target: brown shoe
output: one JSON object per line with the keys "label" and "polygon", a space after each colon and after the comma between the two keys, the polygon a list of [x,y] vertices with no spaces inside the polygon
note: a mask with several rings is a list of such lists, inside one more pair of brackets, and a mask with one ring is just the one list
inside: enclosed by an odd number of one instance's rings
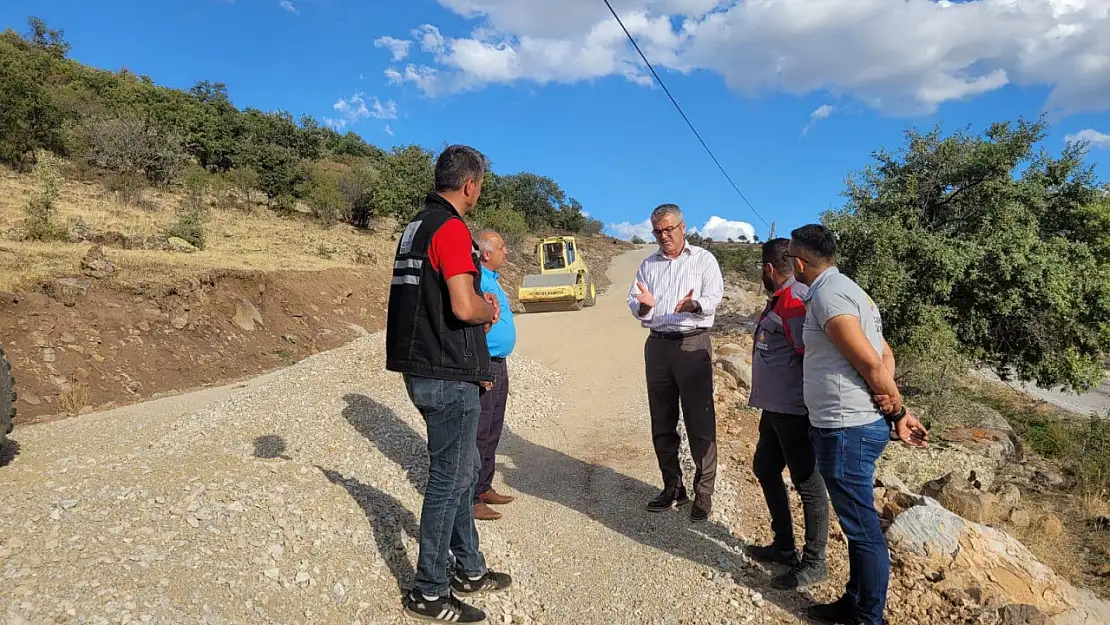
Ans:
{"label": "brown shoe", "polygon": [[492,487],[479,496],[480,501],[486,504],[493,505],[505,505],[511,503],[515,498],[511,496],[504,495],[497,493]]}
{"label": "brown shoe", "polygon": [[484,503],[479,503],[474,505],[473,510],[473,515],[476,520],[485,521],[493,521],[498,520],[503,516]]}

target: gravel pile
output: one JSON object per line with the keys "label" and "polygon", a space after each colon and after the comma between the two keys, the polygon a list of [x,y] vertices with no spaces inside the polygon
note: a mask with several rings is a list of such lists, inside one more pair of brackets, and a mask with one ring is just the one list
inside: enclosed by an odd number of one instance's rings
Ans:
{"label": "gravel pile", "polygon": [[[385,372],[382,334],[309,359],[238,390],[232,397],[175,421],[140,423],[135,418],[105,414],[21,430],[22,455],[0,475],[0,623],[399,623],[399,589],[413,574],[421,490],[427,478],[424,425],[406,395],[400,376]],[[551,419],[560,377],[523,357],[511,359],[514,384],[507,419],[518,432]],[[526,589],[533,564],[496,532],[485,532],[483,546],[491,562],[512,572]],[[520,592],[488,604],[497,622],[528,623],[541,608],[534,594]]]}

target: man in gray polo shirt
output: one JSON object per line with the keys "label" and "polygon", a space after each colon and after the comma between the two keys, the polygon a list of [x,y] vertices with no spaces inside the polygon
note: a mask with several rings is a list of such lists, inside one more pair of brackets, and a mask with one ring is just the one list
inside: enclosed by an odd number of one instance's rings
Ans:
{"label": "man in gray polo shirt", "polygon": [[875,464],[889,442],[892,429],[902,441],[912,446],[924,447],[928,435],[923,425],[905,411],[894,377],[895,365],[893,354],[883,337],[881,316],[873,300],[853,281],[836,269],[836,239],[831,231],[820,225],[807,225],[792,232],[787,256],[792,259],[797,280],[809,286],[803,334],[805,349],[803,381],[805,403],[809,412],[816,461],[849,546],[850,578],[844,595],[835,603],[811,607],[809,617],[825,622],[858,625],[882,625],[889,577],[889,556],[873,498]]}

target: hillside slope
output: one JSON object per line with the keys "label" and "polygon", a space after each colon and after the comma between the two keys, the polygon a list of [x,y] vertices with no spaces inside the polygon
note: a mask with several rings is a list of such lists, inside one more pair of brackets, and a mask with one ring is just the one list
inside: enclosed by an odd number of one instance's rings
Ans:
{"label": "hillside slope", "polygon": [[[12,357],[18,383],[20,422],[80,413],[244,378],[277,368],[383,328],[394,242],[394,224],[387,219],[371,231],[340,225],[324,228],[306,216],[277,214],[259,205],[248,211],[211,210],[206,249],[187,252],[168,249],[165,227],[175,219],[173,207],[182,200],[178,194],[153,194],[144,208],[126,204],[98,185],[70,182],[62,185],[56,220],[71,233],[71,241],[47,243],[0,240],[0,342]],[[0,234],[18,229],[32,184],[30,176],[11,174],[0,178]],[[593,270],[603,277],[610,258],[629,247],[608,237],[579,237]],[[523,274],[532,271],[529,239],[506,269],[504,283],[513,298]]]}

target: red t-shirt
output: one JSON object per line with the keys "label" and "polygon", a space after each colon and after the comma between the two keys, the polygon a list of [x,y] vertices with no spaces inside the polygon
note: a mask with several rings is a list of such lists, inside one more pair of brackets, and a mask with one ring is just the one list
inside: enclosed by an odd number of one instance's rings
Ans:
{"label": "red t-shirt", "polygon": [[428,252],[429,259],[432,267],[446,279],[462,274],[468,273],[477,275],[477,271],[472,254],[473,244],[471,234],[465,223],[461,219],[453,218],[443,224],[432,237]]}

